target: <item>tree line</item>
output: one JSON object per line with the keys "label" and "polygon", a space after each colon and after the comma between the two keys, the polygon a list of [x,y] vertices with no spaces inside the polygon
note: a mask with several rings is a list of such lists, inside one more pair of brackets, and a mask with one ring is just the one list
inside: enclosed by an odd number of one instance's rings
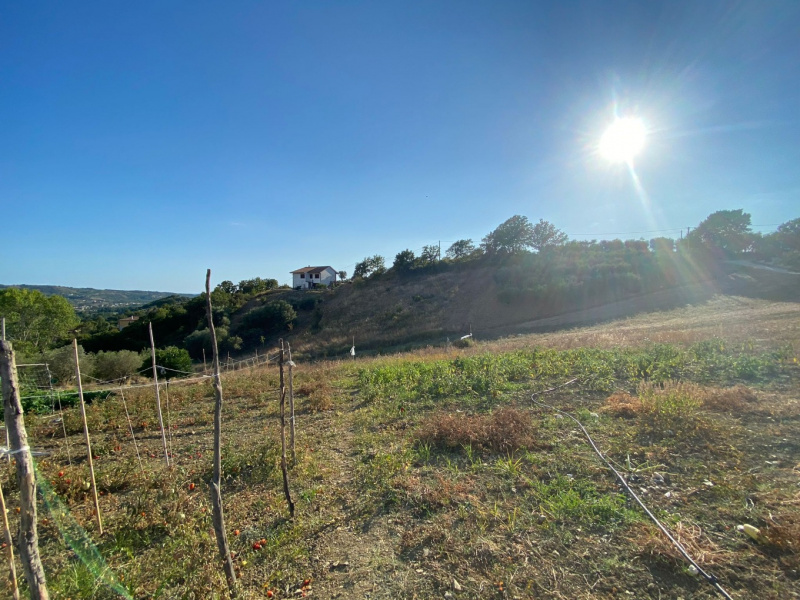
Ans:
{"label": "tree line", "polygon": [[[389,268],[381,255],[368,256],[357,264],[352,279],[357,283],[392,275],[400,277],[452,268],[492,267],[499,299],[505,302],[531,302],[567,309],[692,282],[714,274],[724,261],[757,261],[800,272],[800,218],[783,223],[772,234],[753,233],[749,214],[740,209],[716,211],[681,239],[575,241],[543,218],[534,223],[523,215],[514,215],[486,234],[478,245],[471,239],[459,239],[450,245],[442,258],[438,244],[425,246],[419,255],[408,249],[398,252]],[[136,373],[149,374],[147,362],[140,353],[149,346],[148,324],[152,322],[164,366],[180,371],[191,371],[191,361],[210,355],[211,343],[205,307],[205,293],[193,298],[175,296],[157,300],[137,310],[124,312],[141,317],[119,332],[115,316],[80,320],[66,298],[28,289],[0,288],[0,315],[6,318],[6,334],[20,354],[38,363],[41,357],[53,363],[68,362],[69,351],[62,348],[75,336],[85,352],[86,370],[99,379],[115,379]],[[258,277],[237,282],[223,281],[211,292],[214,323],[221,353],[255,348],[293,328],[301,314],[319,314],[320,293],[295,293],[278,300],[268,293],[279,289],[278,280]],[[62,379],[69,379],[69,368],[64,368]]]}
{"label": "tree line", "polygon": [[[654,252],[679,252],[690,253],[705,263],[722,260],[745,259],[764,261],[795,270],[800,269],[800,218],[781,224],[774,233],[763,234],[752,232],[751,215],[741,209],[717,211],[709,216],[680,240],[664,237],[635,241],[645,243],[645,247]],[[495,259],[545,253],[565,246],[568,242],[568,235],[551,223],[542,219],[533,224],[525,215],[514,215],[489,232],[478,245],[471,239],[458,239],[446,249],[445,258],[441,257],[439,247],[434,245],[424,246],[418,257],[410,248],[398,252],[391,267],[387,269],[385,257],[378,255],[367,257],[356,264],[352,279],[365,279],[392,271],[404,273],[433,266],[440,263],[460,263],[482,259]],[[591,252],[597,240],[587,242],[571,242]],[[600,247],[609,248],[600,241]]]}

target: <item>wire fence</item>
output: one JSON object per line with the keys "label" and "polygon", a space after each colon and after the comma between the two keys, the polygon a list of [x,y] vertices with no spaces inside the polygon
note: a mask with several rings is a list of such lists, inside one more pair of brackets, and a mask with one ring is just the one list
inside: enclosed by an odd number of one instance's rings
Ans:
{"label": "wire fence", "polygon": [[[279,352],[272,356],[268,355],[249,357],[237,360],[230,360],[220,364],[220,370],[223,375],[234,372],[251,369],[277,362],[279,356]],[[116,392],[142,388],[153,388],[157,385],[160,387],[167,384],[161,382],[157,384],[153,382],[149,383],[109,386],[122,380],[127,380],[131,377],[120,378],[112,380],[103,381],[85,374],[81,372],[81,377],[88,377],[97,381],[86,386],[86,391],[98,392]],[[195,383],[213,378],[206,368],[201,374],[196,371],[182,371],[156,364],[159,373],[171,372],[189,376],[169,380],[170,385]],[[26,389],[33,389],[49,391],[59,398],[80,395],[77,390],[54,391],[52,384],[52,378],[48,379],[48,383],[36,383],[35,378],[26,380],[33,382],[30,387],[22,386]],[[38,398],[38,394],[21,396],[20,400],[28,400]],[[44,364],[21,364],[17,367],[47,366]],[[152,369],[148,367],[135,373],[139,374]]]}

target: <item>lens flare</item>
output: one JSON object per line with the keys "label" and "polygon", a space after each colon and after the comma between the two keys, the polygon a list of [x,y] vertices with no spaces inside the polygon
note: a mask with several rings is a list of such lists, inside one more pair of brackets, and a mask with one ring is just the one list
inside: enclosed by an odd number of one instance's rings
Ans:
{"label": "lens flare", "polygon": [[646,128],[642,120],[638,118],[627,117],[625,118],[618,118],[612,123],[601,137],[598,148],[600,155],[612,162],[623,162],[630,163],[634,157],[642,150],[646,137]]}

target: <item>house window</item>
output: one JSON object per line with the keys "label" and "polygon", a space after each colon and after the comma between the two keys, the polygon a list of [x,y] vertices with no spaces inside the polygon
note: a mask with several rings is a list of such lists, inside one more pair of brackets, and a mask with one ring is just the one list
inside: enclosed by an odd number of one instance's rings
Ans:
{"label": "house window", "polygon": [[313,276],[317,279],[319,279],[320,276],[319,273],[318,273]]}
{"label": "house window", "polygon": [[300,274],[300,278],[303,279],[305,278],[305,274]]}

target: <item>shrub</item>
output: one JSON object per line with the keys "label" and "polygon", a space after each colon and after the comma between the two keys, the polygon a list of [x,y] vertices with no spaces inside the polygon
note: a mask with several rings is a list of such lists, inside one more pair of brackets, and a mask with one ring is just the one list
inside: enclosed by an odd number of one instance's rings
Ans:
{"label": "shrub", "polygon": [[[69,385],[76,381],[76,373],[74,353],[72,345],[68,345],[49,351],[45,355],[45,361],[48,365],[55,384],[63,386]],[[78,345],[78,354],[82,373],[89,373],[93,372],[93,362],[94,356],[86,353],[82,346]]]}
{"label": "shrub", "polygon": [[[156,349],[156,364],[164,369],[159,369],[158,375],[167,379],[175,377],[182,377],[192,373],[192,360],[187,350],[172,346],[162,349]],[[152,359],[148,357],[142,362],[143,375],[149,377],[153,377],[152,370]]]}
{"label": "shrub", "polygon": [[654,439],[675,438],[690,438],[699,435],[708,438],[711,432],[710,424],[700,415],[700,409],[706,396],[705,390],[696,384],[668,381],[661,384],[643,383],[639,385],[638,392],[641,403],[642,420],[640,424],[640,432]]}
{"label": "shrub", "polygon": [[457,340],[453,342],[453,346],[459,348],[467,348],[475,346],[476,343],[472,337],[462,338]]}
{"label": "shrub", "polygon": [[118,352],[100,352],[95,355],[94,362],[94,372],[93,376],[99,379],[108,381],[121,379],[129,377],[135,374],[142,364],[142,356],[138,353],[127,350],[122,350]]}

